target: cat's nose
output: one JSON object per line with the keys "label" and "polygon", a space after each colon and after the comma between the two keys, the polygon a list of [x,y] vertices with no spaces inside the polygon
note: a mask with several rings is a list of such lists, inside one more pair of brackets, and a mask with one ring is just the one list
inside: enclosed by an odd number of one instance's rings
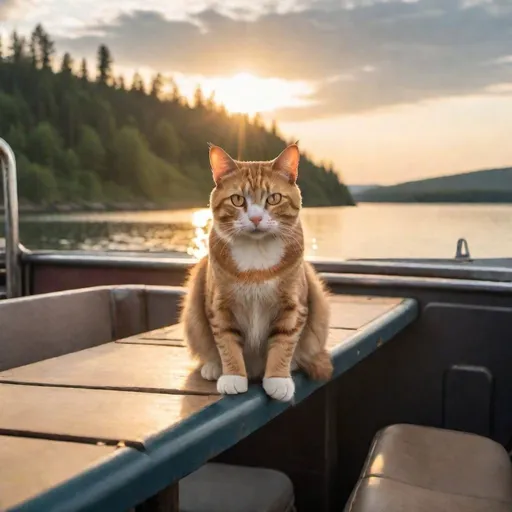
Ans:
{"label": "cat's nose", "polygon": [[253,216],[248,219],[256,226],[258,226],[260,223],[262,219],[262,216]]}

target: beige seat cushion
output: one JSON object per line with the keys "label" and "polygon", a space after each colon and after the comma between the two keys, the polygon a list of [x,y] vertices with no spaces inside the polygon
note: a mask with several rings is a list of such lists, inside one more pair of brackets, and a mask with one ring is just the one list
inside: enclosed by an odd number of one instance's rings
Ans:
{"label": "beige seat cushion", "polygon": [[356,497],[347,509],[351,512],[485,512],[510,512],[512,505],[508,503],[495,501],[491,502],[486,499],[444,493],[430,490],[383,478],[370,477],[361,481]]}
{"label": "beige seat cushion", "polygon": [[382,430],[376,435],[359,481],[345,510],[353,512],[408,511],[415,512],[426,511],[475,512],[480,511],[499,512],[512,511],[512,466],[509,456],[502,446],[489,439],[472,434],[412,425],[393,425]]}

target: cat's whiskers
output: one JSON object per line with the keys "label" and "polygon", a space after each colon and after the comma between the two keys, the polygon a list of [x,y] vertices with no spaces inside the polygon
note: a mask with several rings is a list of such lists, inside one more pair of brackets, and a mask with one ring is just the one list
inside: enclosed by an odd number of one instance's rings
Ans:
{"label": "cat's whiskers", "polygon": [[287,244],[292,243],[295,248],[302,249],[303,245],[303,241],[298,236],[295,229],[286,227],[288,226],[282,226],[280,236]]}

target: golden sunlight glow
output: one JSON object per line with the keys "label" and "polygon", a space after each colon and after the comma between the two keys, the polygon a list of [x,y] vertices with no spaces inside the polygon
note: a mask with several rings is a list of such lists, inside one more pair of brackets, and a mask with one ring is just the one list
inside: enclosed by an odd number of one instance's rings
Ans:
{"label": "golden sunlight glow", "polygon": [[279,108],[304,106],[310,103],[306,98],[314,92],[311,85],[304,81],[290,81],[277,78],[262,78],[247,72],[242,72],[230,77],[204,79],[204,91],[215,91],[215,98],[217,102],[224,104],[228,111],[234,113],[245,113],[252,115],[258,112],[269,112]]}
{"label": "golden sunlight glow", "polygon": [[210,209],[201,209],[193,212],[192,217],[192,225],[196,228],[206,228],[212,219],[212,215]]}
{"label": "golden sunlight glow", "polygon": [[193,212],[191,222],[194,227],[194,235],[187,250],[188,254],[198,259],[204,257],[208,252],[208,236],[211,220],[212,222],[212,217],[210,209],[203,209]]}

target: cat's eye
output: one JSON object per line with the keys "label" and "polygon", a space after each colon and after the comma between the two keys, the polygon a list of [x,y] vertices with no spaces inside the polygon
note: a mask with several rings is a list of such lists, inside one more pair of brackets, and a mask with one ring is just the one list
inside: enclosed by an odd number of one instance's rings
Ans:
{"label": "cat's eye", "polygon": [[235,194],[231,196],[231,201],[234,206],[238,207],[242,207],[245,203],[245,201],[244,197],[240,195]]}
{"label": "cat's eye", "polygon": [[282,195],[279,193],[273,193],[275,194],[271,194],[267,199],[267,203],[270,205],[274,205],[278,204],[281,200],[282,199]]}

